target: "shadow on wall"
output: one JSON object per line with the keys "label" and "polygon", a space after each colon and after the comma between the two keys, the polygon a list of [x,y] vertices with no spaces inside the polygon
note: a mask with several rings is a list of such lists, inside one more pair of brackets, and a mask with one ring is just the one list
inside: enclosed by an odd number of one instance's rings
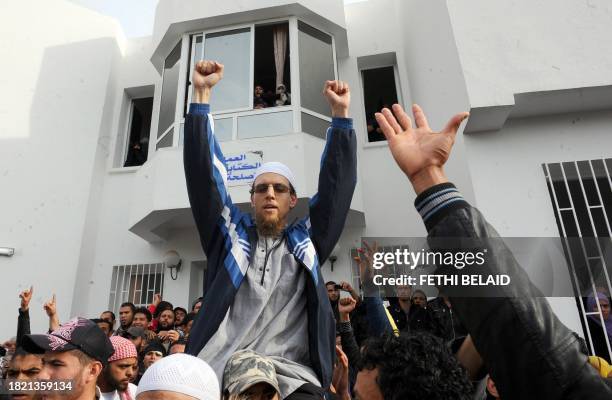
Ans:
{"label": "shadow on wall", "polygon": [[[111,74],[114,62],[120,54],[116,42],[112,37],[92,40],[44,48],[29,115],[29,133],[17,138],[0,139],[0,177],[3,187],[10,188],[10,196],[0,196],[0,242],[9,243],[18,250],[12,259],[0,260],[0,264],[10,263],[10,274],[3,274],[3,283],[12,290],[0,291],[0,304],[17,305],[16,299],[19,291],[33,284],[36,288],[32,308],[38,311],[54,291],[58,297],[58,310],[62,319],[68,318],[73,292],[82,240],[93,188],[103,182],[94,176],[108,155],[112,120],[112,101],[108,101]],[[42,313],[34,312],[32,331],[42,331],[45,324]],[[0,337],[15,335],[13,324],[0,328]],[[16,111],[28,104],[15,104],[10,106]],[[0,120],[10,119],[10,112],[0,116]],[[30,67],[24,65],[24,77]]]}

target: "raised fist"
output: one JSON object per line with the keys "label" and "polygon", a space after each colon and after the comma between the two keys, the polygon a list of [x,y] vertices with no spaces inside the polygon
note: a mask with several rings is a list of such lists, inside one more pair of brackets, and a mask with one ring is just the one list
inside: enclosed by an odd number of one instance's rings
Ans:
{"label": "raised fist", "polygon": [[347,314],[351,312],[355,309],[356,304],[356,300],[351,297],[345,297],[347,298],[342,298],[339,300],[338,307],[338,311],[341,313],[345,313]]}
{"label": "raised fist", "polygon": [[29,304],[32,297],[33,291],[33,286],[31,286],[29,290],[25,290],[21,292],[19,296],[21,299],[21,307],[20,307],[22,311],[25,311],[29,309]]}
{"label": "raised fist", "polygon": [[224,68],[223,64],[221,64],[215,61],[202,60],[197,62],[195,66],[192,79],[192,83],[196,89],[210,89],[222,79]]}
{"label": "raised fist", "polygon": [[348,118],[348,112],[350,104],[350,91],[348,83],[337,80],[332,81],[326,81],[324,86],[323,93],[327,100],[331,108],[333,117],[337,117]]}

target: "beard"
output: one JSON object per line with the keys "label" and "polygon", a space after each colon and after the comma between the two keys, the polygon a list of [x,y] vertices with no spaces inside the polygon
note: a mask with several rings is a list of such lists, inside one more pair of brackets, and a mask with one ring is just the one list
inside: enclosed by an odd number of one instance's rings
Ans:
{"label": "beard", "polygon": [[111,368],[106,368],[102,371],[104,371],[104,375],[105,379],[109,385],[119,392],[123,392],[123,391],[127,390],[129,382],[124,382],[116,380],[111,374],[110,369]]}
{"label": "beard", "polygon": [[256,214],[256,223],[257,229],[260,235],[277,237],[280,236],[282,231],[284,227],[284,223],[276,216],[272,217],[267,217],[261,214]]}

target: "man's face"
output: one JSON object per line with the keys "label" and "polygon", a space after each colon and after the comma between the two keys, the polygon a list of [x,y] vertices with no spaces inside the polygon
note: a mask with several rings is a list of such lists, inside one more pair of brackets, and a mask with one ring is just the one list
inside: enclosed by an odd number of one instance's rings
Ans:
{"label": "man's face", "polygon": [[105,334],[107,336],[111,335],[110,334],[110,329],[108,323],[104,322],[98,322],[97,325]]}
{"label": "man's face", "polygon": [[76,399],[80,398],[87,389],[95,389],[97,378],[102,370],[102,364],[98,361],[92,361],[87,365],[83,365],[75,354],[76,350],[71,351],[59,352],[46,352],[43,358],[43,368],[38,376],[39,379],[58,380],[68,380],[72,381],[72,391],[65,393],[57,392],[57,394],[52,394],[45,397],[47,398],[64,398]]}
{"label": "man's face", "polygon": [[259,86],[256,86],[255,89],[255,95],[257,96],[261,96],[263,93],[263,87]]}
{"label": "man's face", "polygon": [[108,312],[104,312],[100,315],[100,319],[106,320],[110,322],[111,323],[113,328],[114,328],[114,322],[112,314]]}
{"label": "man's face", "polygon": [[143,364],[146,370],[146,368],[148,368],[154,363],[162,358],[163,358],[163,354],[161,352],[157,351],[150,351],[144,356],[143,360]]}
{"label": "man's face", "polygon": [[610,305],[607,300],[600,300],[600,306],[602,315],[605,321],[609,317],[610,313]]}
{"label": "man's face", "polygon": [[7,353],[11,354],[15,352],[16,348],[16,341],[14,340],[7,340],[3,345],[4,348],[6,349]]}
{"label": "man's face", "polygon": [[[43,367],[42,362],[42,356],[31,354],[26,355],[17,355],[12,358],[9,364],[7,372],[7,378],[13,380],[25,381],[38,378],[38,376]],[[24,394],[12,393],[12,399],[19,400],[34,399],[34,394]]]}
{"label": "man's face", "polygon": [[178,353],[184,353],[185,351],[185,344],[181,343],[178,343],[171,346],[169,354],[171,354],[170,355]]}
{"label": "man's face", "polygon": [[142,329],[147,329],[149,322],[145,314],[141,313],[136,313],[133,318],[132,325],[132,326],[139,327],[144,328]]}
{"label": "man's face", "polygon": [[128,358],[111,362],[103,371],[106,382],[118,391],[122,392],[126,390],[130,381],[137,373],[137,365],[138,363],[137,358],[133,357],[132,358]]}
{"label": "man's face", "polygon": [[131,307],[127,306],[125,307],[121,307],[119,311],[120,321],[121,326],[122,328],[126,328],[130,326],[132,322],[134,315],[132,311]]}
{"label": "man's face", "polygon": [[[295,194],[291,194],[289,189],[290,185],[286,178],[276,173],[264,173],[257,178],[253,185],[255,191],[251,196],[251,202],[252,206],[255,210],[256,221],[259,229],[268,234],[279,233],[283,229],[286,223],[286,219],[289,212],[297,204],[297,198]],[[281,190],[275,191],[275,186]],[[261,188],[266,190],[260,192]]]}
{"label": "man's face", "polygon": [[340,292],[339,289],[336,289],[334,284],[330,284],[326,286],[329,299],[332,302],[337,302],[340,296]]}
{"label": "man's face", "polygon": [[186,314],[183,310],[177,309],[179,310],[175,310],[175,324],[178,325],[182,324],[186,316]]}
{"label": "man's face", "polygon": [[421,307],[426,307],[427,303],[427,299],[425,295],[421,292],[416,292],[412,298],[412,300],[413,304],[414,304]]}
{"label": "man's face", "polygon": [[162,329],[168,329],[173,327],[174,323],[174,311],[172,310],[164,310],[159,316],[158,321],[159,319],[159,327]]}
{"label": "man's face", "polygon": [[201,308],[202,306],[202,302],[200,301],[196,303],[194,307],[193,312],[197,314]]}
{"label": "man's face", "polygon": [[280,399],[275,389],[270,385],[264,382],[260,382],[248,388],[241,393],[240,394],[240,398],[247,398],[250,400],[275,400]]}
{"label": "man's face", "polygon": [[403,285],[397,287],[396,292],[399,299],[406,300],[410,300],[411,296],[411,291],[412,291],[410,287],[405,285]]}
{"label": "man's face", "polygon": [[378,385],[377,381],[378,373],[378,368],[371,370],[364,369],[358,372],[354,389],[356,398],[356,400],[384,400],[383,395]]}

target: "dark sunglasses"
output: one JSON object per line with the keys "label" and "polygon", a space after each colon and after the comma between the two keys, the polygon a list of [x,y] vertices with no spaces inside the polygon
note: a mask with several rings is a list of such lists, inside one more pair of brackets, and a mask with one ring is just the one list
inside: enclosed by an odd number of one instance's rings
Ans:
{"label": "dark sunglasses", "polygon": [[289,187],[281,183],[271,184],[265,184],[261,183],[263,184],[258,184],[254,186],[251,190],[251,194],[255,193],[259,194],[263,194],[268,192],[269,185],[270,186],[272,186],[275,193],[280,194],[288,193],[291,189]]}

